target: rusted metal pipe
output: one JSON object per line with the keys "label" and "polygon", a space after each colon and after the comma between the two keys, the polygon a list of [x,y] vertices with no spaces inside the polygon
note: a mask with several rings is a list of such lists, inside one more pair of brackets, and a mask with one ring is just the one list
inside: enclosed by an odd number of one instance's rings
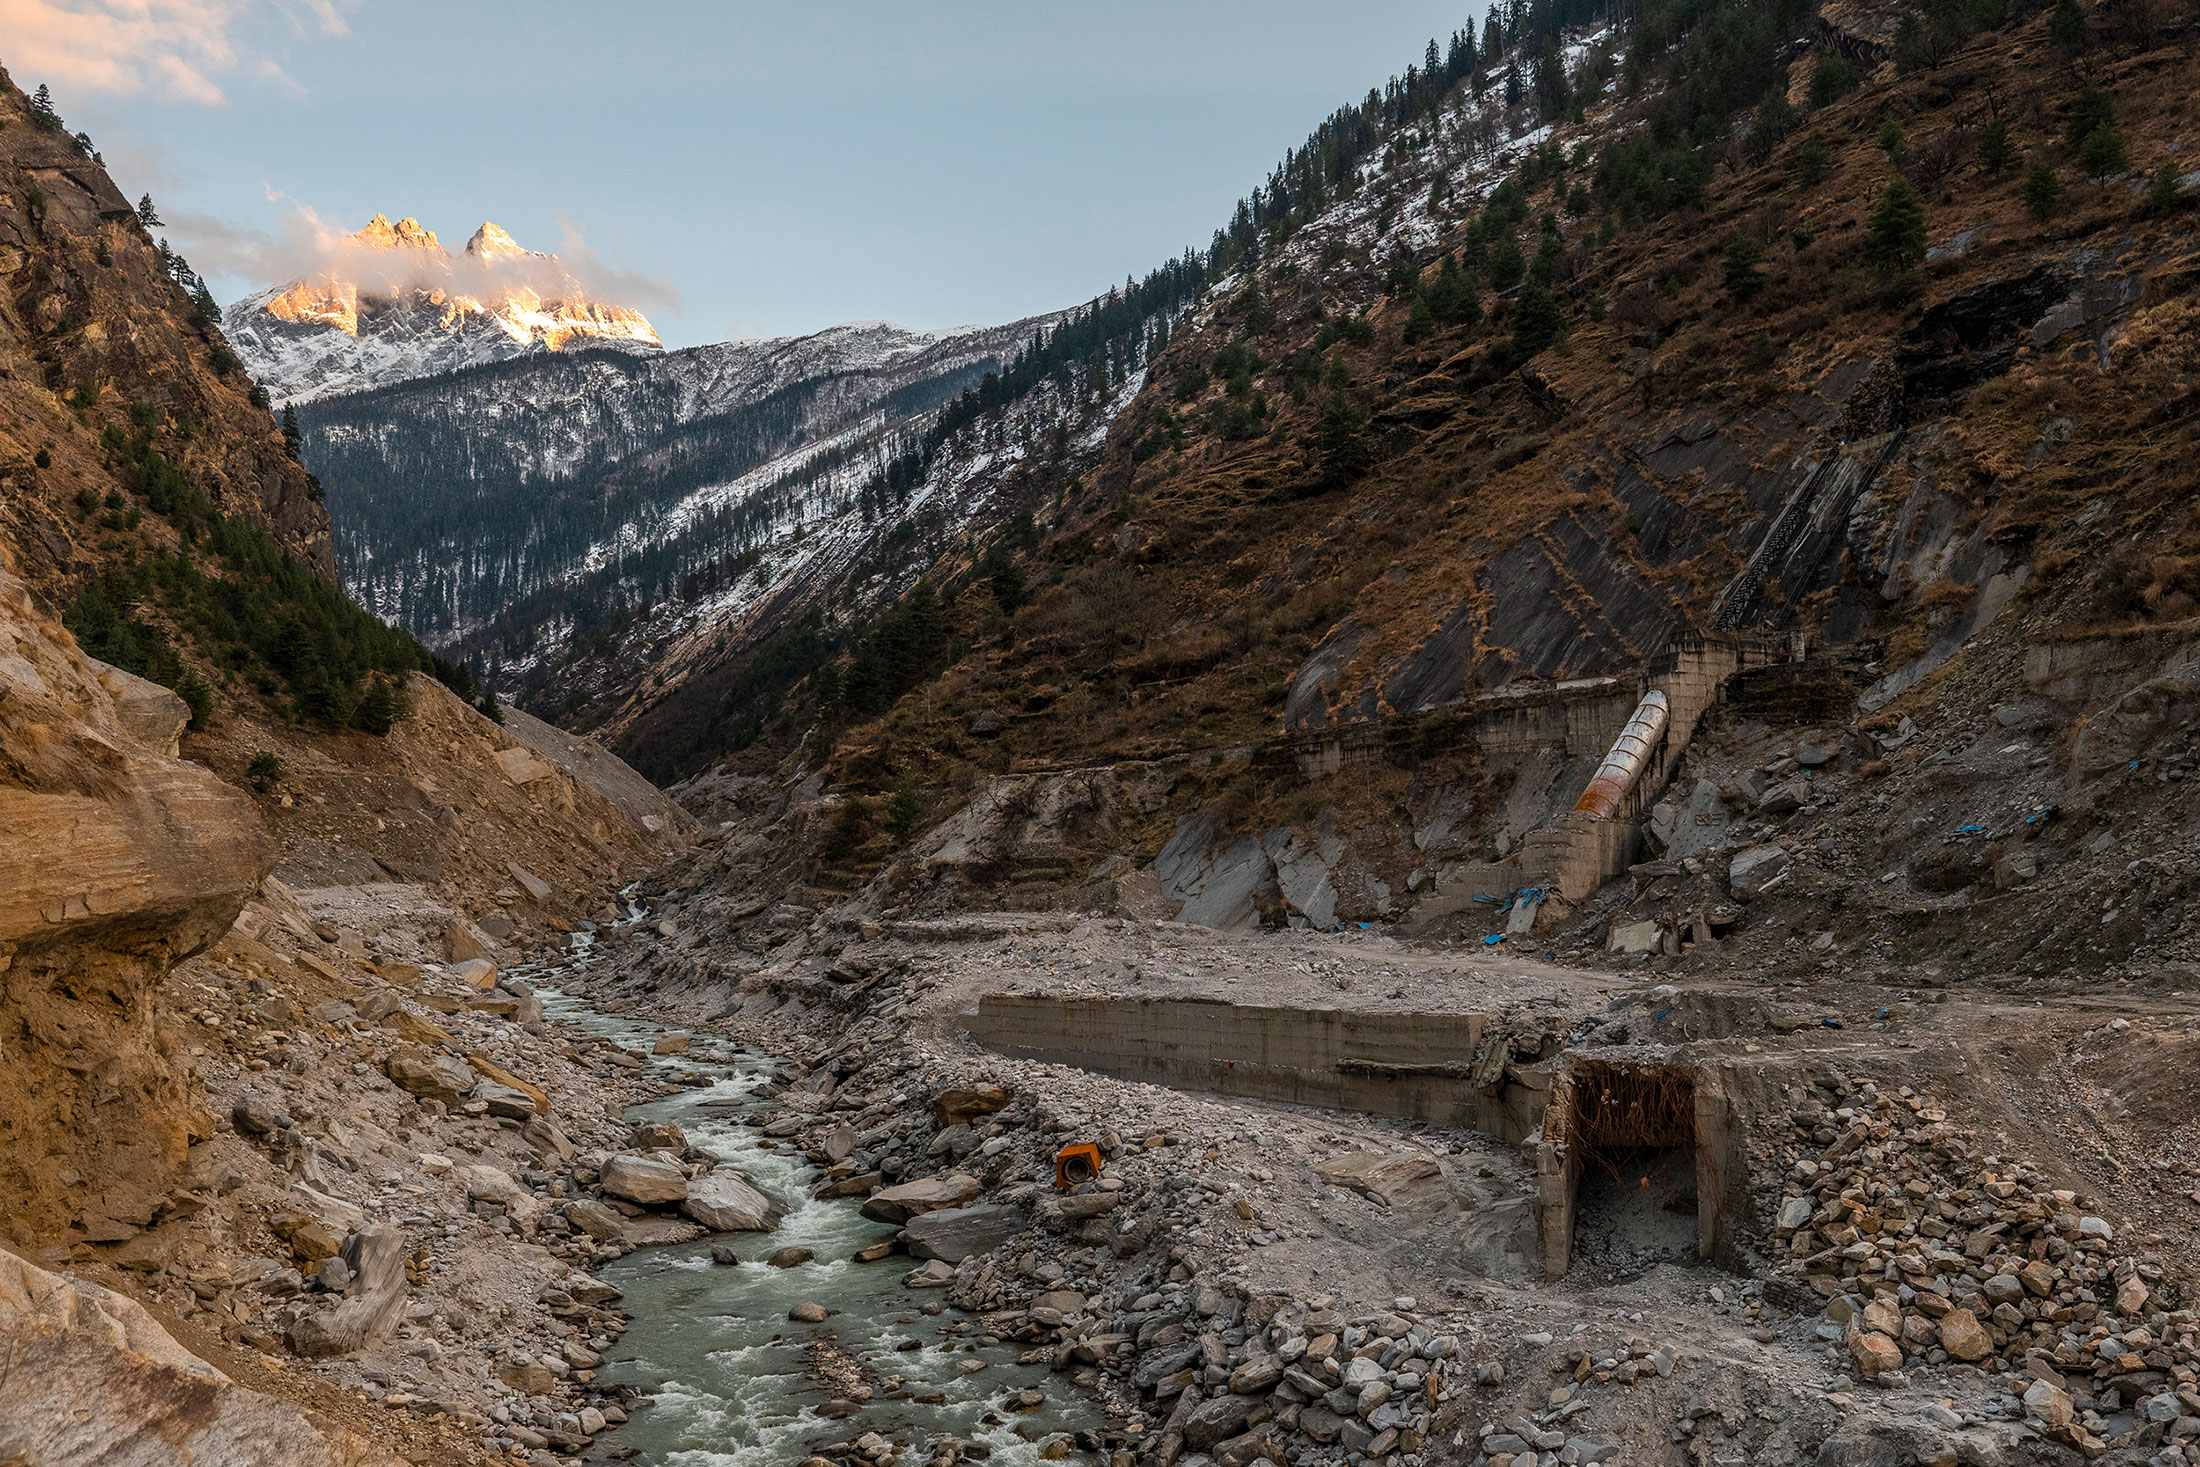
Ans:
{"label": "rusted metal pipe", "polygon": [[1586,787],[1574,809],[1600,820],[1612,819],[1624,797],[1641,778],[1667,726],[1670,715],[1669,701],[1663,691],[1653,689],[1645,694]]}

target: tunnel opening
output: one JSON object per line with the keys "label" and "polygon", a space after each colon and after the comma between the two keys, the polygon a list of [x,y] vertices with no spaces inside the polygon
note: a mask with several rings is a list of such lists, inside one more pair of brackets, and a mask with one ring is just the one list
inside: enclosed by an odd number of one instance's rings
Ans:
{"label": "tunnel opening", "polygon": [[1678,1066],[1578,1060],[1570,1067],[1566,1121],[1568,1207],[1567,1272],[1610,1282],[1636,1277],[1663,1262],[1695,1262],[1705,1251],[1703,1190],[1696,1085],[1691,1071]]}

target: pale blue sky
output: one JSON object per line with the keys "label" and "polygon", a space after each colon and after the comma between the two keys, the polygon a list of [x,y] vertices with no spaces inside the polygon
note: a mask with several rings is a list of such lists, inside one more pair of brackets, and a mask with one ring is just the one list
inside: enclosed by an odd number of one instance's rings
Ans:
{"label": "pale blue sky", "polygon": [[29,18],[0,56],[26,90],[47,79],[70,126],[89,129],[125,191],[152,190],[174,240],[230,300],[297,255],[301,207],[328,226],[353,230],[375,212],[417,216],[455,250],[485,217],[534,248],[558,248],[568,220],[603,264],[595,278],[640,297],[670,344],[807,331],[847,319],[888,318],[921,328],[1006,320],[1080,301],[1210,235],[1240,198],[1333,107],[1362,96],[1482,6],[1426,0],[1207,0],[1069,4],[942,0],[937,3],[454,3],[412,0],[151,0],[149,16],[120,0],[5,0]]}

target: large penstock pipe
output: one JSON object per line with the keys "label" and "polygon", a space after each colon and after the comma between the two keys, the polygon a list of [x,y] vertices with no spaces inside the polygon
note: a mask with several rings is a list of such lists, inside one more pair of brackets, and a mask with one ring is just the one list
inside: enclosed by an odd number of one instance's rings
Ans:
{"label": "large penstock pipe", "polygon": [[1658,689],[1646,693],[1593,776],[1574,809],[1600,820],[1610,819],[1628,792],[1641,777],[1669,722],[1670,710],[1666,694]]}

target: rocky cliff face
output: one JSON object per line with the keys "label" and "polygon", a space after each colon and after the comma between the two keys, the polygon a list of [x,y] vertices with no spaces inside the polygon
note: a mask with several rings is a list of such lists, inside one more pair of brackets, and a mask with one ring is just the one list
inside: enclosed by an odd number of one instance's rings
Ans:
{"label": "rocky cliff face", "polygon": [[243,515],[325,574],[333,568],[327,519],[311,477],[286,451],[273,417],[250,399],[252,386],[212,321],[195,319],[193,302],[172,278],[156,244],[107,175],[59,128],[39,125],[20,89],[0,76],[0,393],[0,527],[19,547],[17,574],[41,592],[80,582],[123,543],[156,544],[156,531],[106,526],[77,507],[83,495],[96,507],[116,488],[112,453],[102,434],[147,432],[219,512]]}
{"label": "rocky cliff face", "polygon": [[327,269],[309,279],[280,284],[241,299],[224,311],[224,326],[244,361],[278,401],[300,402],[537,353],[599,346],[655,353],[663,344],[642,312],[592,299],[552,254],[525,250],[501,227],[485,221],[454,260],[433,233],[409,217],[394,224],[379,213],[366,226],[332,245]]}
{"label": "rocky cliff face", "polygon": [[213,1117],[195,1100],[172,1035],[155,1012],[154,994],[167,969],[225,933],[275,854],[249,797],[176,753],[188,712],[175,694],[83,656],[66,632],[36,610],[22,583],[0,562],[0,831],[0,1034],[10,1057],[0,1082],[0,1216],[18,1243],[58,1235],[79,1241],[112,1242],[183,1206],[193,1148],[211,1138]]}

